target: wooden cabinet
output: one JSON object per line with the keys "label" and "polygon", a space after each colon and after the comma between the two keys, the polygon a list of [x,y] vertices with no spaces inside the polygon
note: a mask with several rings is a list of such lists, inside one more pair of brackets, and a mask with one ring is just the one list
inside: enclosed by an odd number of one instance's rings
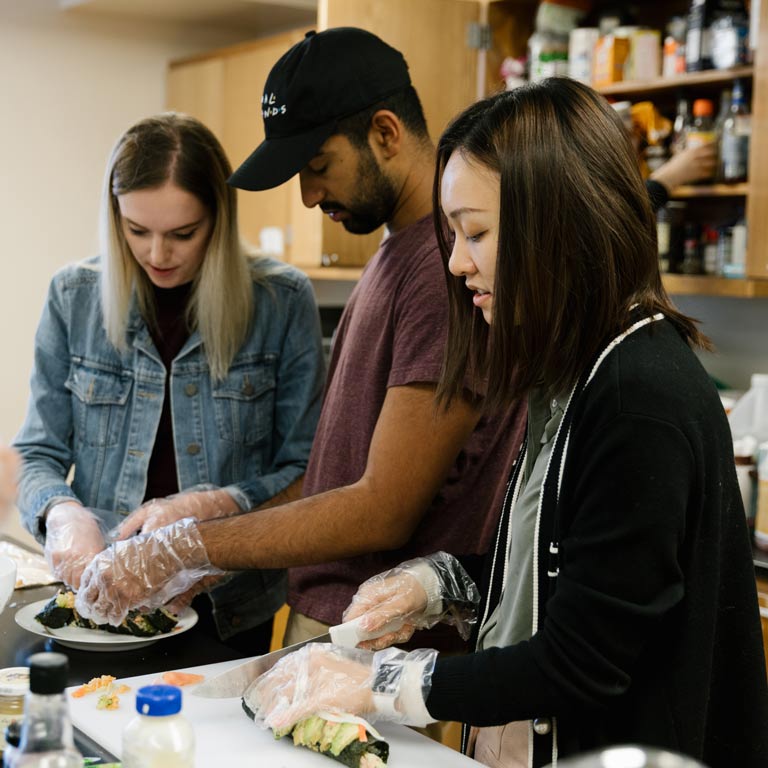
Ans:
{"label": "wooden cabinet", "polygon": [[[339,26],[357,26],[369,29],[403,52],[409,64],[412,79],[421,97],[431,135],[437,139],[450,118],[473,100],[477,92],[477,52],[466,46],[467,26],[479,18],[479,3],[463,0],[347,0],[319,0],[318,29]],[[168,74],[167,108],[187,112],[203,120],[218,136],[235,168],[261,141],[264,135],[260,107],[263,84],[273,64],[288,48],[303,37],[305,29],[171,63]],[[301,201],[297,176],[279,188],[262,192],[239,192],[240,224],[245,239],[257,244],[262,227],[277,226],[285,232],[286,260],[318,276],[339,274],[318,270],[324,261],[338,267],[362,267],[376,250],[384,232],[380,230],[367,236],[352,235],[318,211],[305,209]]]}
{"label": "wooden cabinet", "polygon": [[[318,29],[351,24],[372,30],[404,53],[425,109],[430,133],[436,139],[451,117],[476,98],[504,87],[499,71],[504,56],[525,56],[539,0],[318,0]],[[754,65],[726,72],[710,71],[645,82],[622,82],[601,90],[608,98],[638,100],[650,98],[672,114],[677,95],[718,97],[720,91],[737,76],[751,87],[753,122],[749,184],[700,186],[677,189],[675,194],[704,217],[725,217],[739,205],[745,206],[748,224],[747,280],[675,275],[664,277],[670,292],[746,297],[768,297],[768,217],[760,213],[768,208],[768,1],[761,4],[761,35]],[[266,75],[280,55],[305,34],[303,29],[170,64],[168,76],[168,106],[198,116],[217,133],[235,167],[246,158],[264,136],[259,102]],[[276,189],[263,192],[239,192],[241,228],[246,239],[257,244],[262,227],[277,226],[285,232],[285,259],[309,271],[314,277],[348,275],[354,280],[360,272],[340,273],[338,268],[363,266],[376,250],[382,231],[364,237],[350,234],[316,210],[306,210],[301,201],[297,177]],[[632,6],[641,9],[641,21],[661,30],[674,13],[686,13],[688,0],[653,0]],[[467,42],[469,27],[482,21],[491,45],[485,50],[472,49]]]}
{"label": "wooden cabinet", "polygon": [[764,574],[757,577],[758,600],[760,608],[764,650],[766,658],[766,667],[768,673],[768,575]]}
{"label": "wooden cabinet", "polygon": [[[686,201],[695,218],[716,224],[733,217],[739,207],[745,209],[748,227],[746,279],[732,279],[703,276],[665,275],[665,284],[670,293],[709,295],[748,298],[768,297],[768,217],[764,213],[768,208],[768,3],[763,0],[760,11],[760,35],[753,65],[725,71],[712,70],[653,80],[620,82],[599,90],[611,100],[639,101],[649,99],[657,103],[667,116],[674,116],[676,98],[682,95],[690,99],[704,97],[718,100],[720,92],[739,77],[752,95],[752,133],[749,178],[748,184],[726,185],[700,185],[676,189],[672,197]],[[493,49],[488,55],[488,73],[486,88],[489,92],[499,87],[498,66],[504,56],[524,56],[527,37],[532,28],[536,5],[516,0],[499,0],[490,3],[488,18],[492,31]],[[651,0],[644,3],[624,3],[637,11],[640,22],[662,30],[671,15],[685,15],[689,0]]]}
{"label": "wooden cabinet", "polygon": [[[237,167],[264,138],[261,104],[263,85],[274,62],[289,48],[303,37],[305,30],[298,30],[171,63],[167,77],[167,108],[188,113],[203,121],[219,138],[233,166]],[[260,192],[238,191],[240,229],[245,239],[254,244],[259,244],[259,232],[265,227],[278,227],[284,232],[286,260],[305,266],[315,266],[315,255],[319,266],[320,232],[300,203],[298,179],[294,178],[278,188]]]}

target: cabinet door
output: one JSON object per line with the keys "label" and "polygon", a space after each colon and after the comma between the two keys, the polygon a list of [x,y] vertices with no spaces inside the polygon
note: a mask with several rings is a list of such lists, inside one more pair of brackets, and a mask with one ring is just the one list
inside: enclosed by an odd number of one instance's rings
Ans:
{"label": "cabinet door", "polygon": [[747,205],[748,239],[747,252],[747,276],[755,278],[768,278],[768,217],[765,213],[768,209],[768,33],[768,2],[764,0],[760,6],[760,31],[758,48],[755,52],[752,103],[752,132],[750,144],[750,154],[749,177],[750,190]]}
{"label": "cabinet door", "polygon": [[[303,37],[304,30],[297,30],[216,52],[203,59],[182,61],[170,65],[167,83],[167,108],[188,113],[200,119],[217,135],[234,169],[247,158],[264,137],[261,102],[264,83],[273,65],[284,52]],[[243,239],[255,245],[259,244],[261,230],[265,227],[277,227],[282,230],[285,247],[283,259],[304,266],[318,266],[320,261],[320,220],[313,217],[308,221],[308,212],[293,203],[301,198],[298,191],[298,177],[277,188],[258,192],[238,190],[239,225]],[[298,229],[300,237],[292,236]]]}
{"label": "cabinet door", "polygon": [[[261,111],[261,100],[265,81],[273,65],[290,47],[303,38],[303,31],[295,31],[259,40],[240,50],[236,50],[225,57],[223,83],[223,142],[234,168],[241,164],[264,139],[264,126]],[[284,260],[304,266],[319,266],[320,222],[315,219],[308,221],[304,210],[291,203],[299,197],[298,176],[278,187],[258,192],[238,190],[240,230],[246,240],[258,244],[260,230],[265,227],[277,227],[282,230],[285,244]],[[297,243],[292,235],[297,229],[302,235]]]}
{"label": "cabinet door", "polygon": [[168,109],[189,114],[204,123],[221,141],[223,137],[223,87],[224,67],[223,58],[208,58],[201,60],[194,60],[171,66],[168,71],[166,87],[166,105]]}
{"label": "cabinet door", "polygon": [[[347,0],[319,0],[319,29],[341,26],[355,26],[370,30],[403,53],[409,66],[412,81],[421,98],[431,136],[436,140],[451,118],[476,98],[477,52],[467,47],[466,41],[468,24],[479,20],[479,3],[466,0]],[[351,235],[338,224],[322,217],[322,253],[338,255],[337,265],[354,266],[365,264],[377,248],[382,236],[381,230],[367,236]]]}

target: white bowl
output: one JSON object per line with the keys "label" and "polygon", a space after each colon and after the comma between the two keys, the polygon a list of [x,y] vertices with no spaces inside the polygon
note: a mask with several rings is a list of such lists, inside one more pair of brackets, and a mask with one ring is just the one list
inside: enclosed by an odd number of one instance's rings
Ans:
{"label": "white bowl", "polygon": [[16,574],[16,563],[10,558],[6,556],[0,556],[0,612],[4,609],[15,588]]}

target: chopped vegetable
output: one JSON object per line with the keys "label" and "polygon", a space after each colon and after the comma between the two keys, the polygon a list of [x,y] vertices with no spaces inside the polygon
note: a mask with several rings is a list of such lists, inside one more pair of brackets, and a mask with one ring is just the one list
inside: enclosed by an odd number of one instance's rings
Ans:
{"label": "chopped vegetable", "polygon": [[71,695],[75,698],[80,698],[88,694],[109,686],[117,679],[113,676],[107,675],[101,675],[103,676],[93,678],[87,683],[82,685],[73,691]]}

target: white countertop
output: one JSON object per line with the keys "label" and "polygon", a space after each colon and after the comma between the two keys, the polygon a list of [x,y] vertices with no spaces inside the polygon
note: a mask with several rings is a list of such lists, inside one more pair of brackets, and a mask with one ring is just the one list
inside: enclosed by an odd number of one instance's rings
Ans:
{"label": "white countertop", "polygon": [[[271,733],[256,726],[242,710],[240,699],[208,699],[192,695],[189,689],[183,689],[183,714],[193,725],[196,741],[196,768],[208,768],[217,764],[254,766],[253,758],[258,754],[258,765],[276,768],[327,768],[335,764],[329,758],[293,745],[290,739],[275,740]],[[120,709],[110,711],[96,710],[98,694],[90,694],[78,699],[68,697],[73,725],[117,757],[121,755],[121,735],[124,727],[135,714],[135,693],[140,687],[154,683],[159,675],[152,674],[119,680],[132,688],[120,697]],[[444,768],[470,768],[478,763],[404,726],[383,723],[375,725],[390,745],[389,767],[394,768],[424,768],[429,765]],[[245,661],[239,660],[185,669],[210,677]],[[109,654],[100,654],[103,658],[103,674],[109,674]]]}

